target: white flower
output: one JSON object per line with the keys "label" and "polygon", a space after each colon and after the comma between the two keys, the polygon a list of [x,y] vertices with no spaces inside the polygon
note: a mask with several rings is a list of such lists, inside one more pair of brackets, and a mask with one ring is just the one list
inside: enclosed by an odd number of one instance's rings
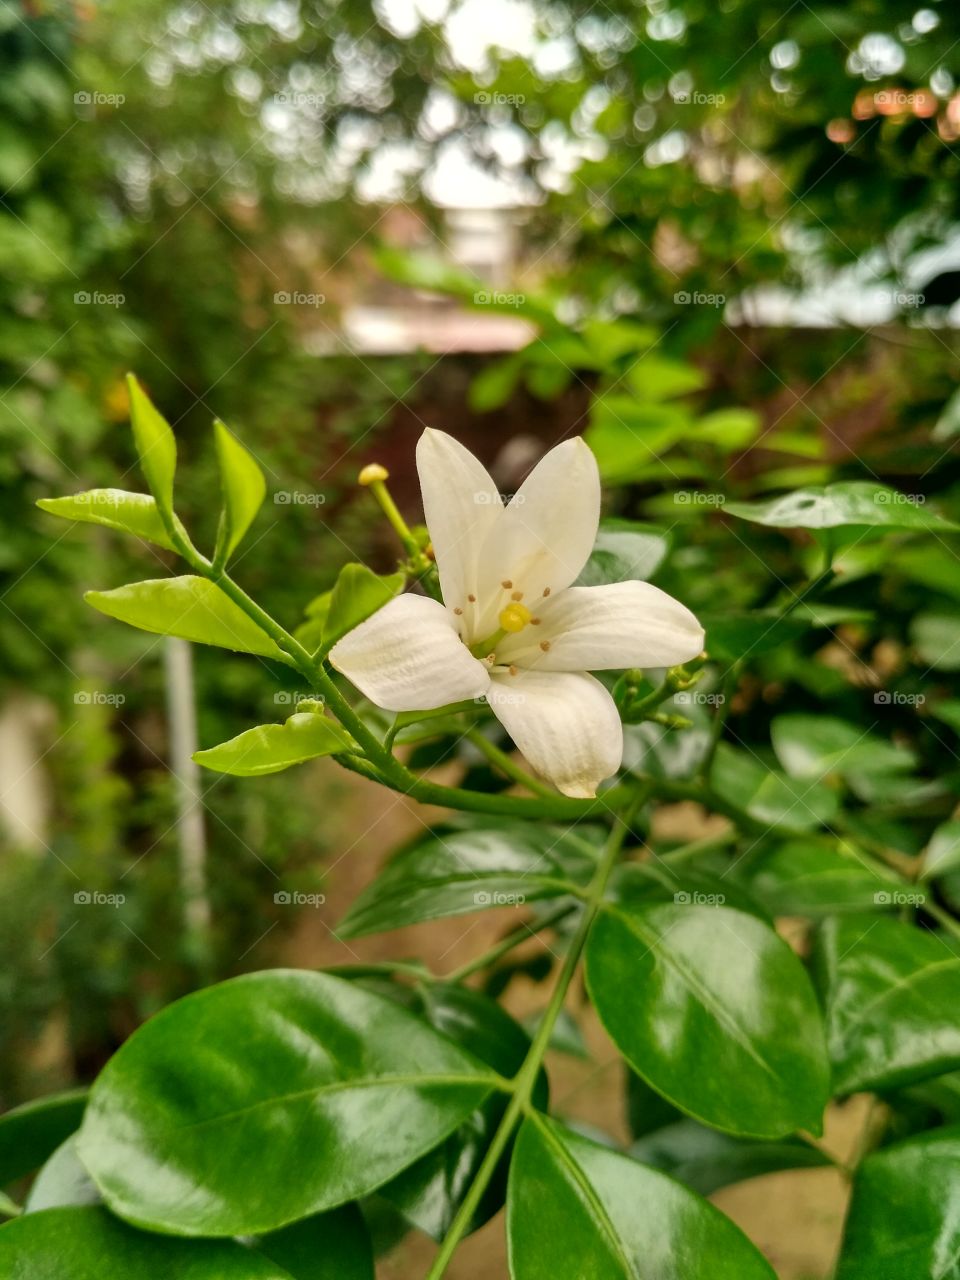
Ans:
{"label": "white flower", "polygon": [[409,593],[392,601],[334,645],[330,661],[375,704],[390,711],[427,710],[483,695],[529,764],[567,796],[588,797],[621,766],[623,744],[622,727],[612,695],[587,671],[676,665],[701,652],[704,632],[690,611],[658,588],[639,580],[595,587],[572,586],[594,546],[600,514],[600,485],[596,459],[581,438],[565,441],[545,455],[510,502],[504,505],[489,474],[475,457],[448,434],[428,428],[418,442],[417,459],[425,515],[437,564],[444,603]]}

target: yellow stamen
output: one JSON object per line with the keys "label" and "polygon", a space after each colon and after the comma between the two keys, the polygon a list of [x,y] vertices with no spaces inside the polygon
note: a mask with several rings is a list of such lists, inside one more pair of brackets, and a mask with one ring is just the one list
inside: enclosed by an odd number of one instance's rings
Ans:
{"label": "yellow stamen", "polygon": [[520,632],[531,620],[532,614],[527,607],[517,602],[513,602],[504,608],[500,613],[498,619],[500,627],[503,631],[511,634]]}
{"label": "yellow stamen", "polygon": [[363,486],[368,486],[376,482],[381,482],[385,481],[390,477],[387,469],[380,464],[376,463],[370,463],[363,467],[358,476],[358,483]]}

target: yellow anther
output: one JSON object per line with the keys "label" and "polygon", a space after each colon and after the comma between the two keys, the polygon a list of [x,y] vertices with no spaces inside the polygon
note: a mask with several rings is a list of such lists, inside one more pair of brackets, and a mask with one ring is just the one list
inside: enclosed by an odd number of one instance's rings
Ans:
{"label": "yellow anther", "polygon": [[358,476],[358,483],[362,486],[368,486],[377,482],[381,482],[386,481],[389,477],[389,473],[385,467],[377,463],[370,463],[363,467]]}
{"label": "yellow anther", "polygon": [[513,602],[504,608],[500,613],[498,619],[501,629],[508,633],[516,633],[520,631],[531,621],[532,615],[529,609],[521,603]]}

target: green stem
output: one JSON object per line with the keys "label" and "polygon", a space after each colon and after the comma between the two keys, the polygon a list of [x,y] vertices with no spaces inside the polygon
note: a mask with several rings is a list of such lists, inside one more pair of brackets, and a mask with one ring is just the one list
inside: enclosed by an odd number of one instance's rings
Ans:
{"label": "green stem", "polygon": [[[529,1107],[534,1087],[556,1022],[577,969],[584,948],[598,913],[610,877],[629,829],[629,816],[625,815],[612,829],[588,892],[586,905],[565,957],[556,985],[527,1055],[513,1083],[513,1095],[483,1160],[437,1254],[426,1280],[439,1280],[444,1275],[456,1249],[468,1230],[477,1208],[522,1115]],[[641,801],[638,797],[628,813],[633,814]]]}
{"label": "green stem", "polygon": [[492,742],[477,727],[473,726],[467,729],[464,736],[479,749],[482,754],[508,778],[524,786],[534,794],[550,800],[556,799],[558,794],[554,789],[532,777],[509,756]]}
{"label": "green stem", "polygon": [[[571,913],[575,908],[570,904],[564,904],[532,924],[525,924],[508,934],[492,947],[477,957],[445,975],[442,980],[446,982],[460,982],[478,972],[489,967],[517,946],[557,923]],[[571,885],[571,892],[577,887]]]}
{"label": "green stem", "polygon": [[407,552],[412,556],[422,556],[422,552],[415,537],[397,507],[384,481],[379,479],[369,483],[368,487]]}

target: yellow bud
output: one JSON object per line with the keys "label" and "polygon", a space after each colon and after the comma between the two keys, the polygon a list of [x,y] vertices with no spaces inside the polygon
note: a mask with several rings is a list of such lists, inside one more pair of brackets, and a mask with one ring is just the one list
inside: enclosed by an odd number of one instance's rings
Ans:
{"label": "yellow bud", "polygon": [[508,633],[516,633],[522,630],[531,620],[533,615],[526,606],[518,602],[512,602],[499,613],[499,623],[502,630]]}
{"label": "yellow bud", "polygon": [[376,463],[372,463],[363,467],[358,477],[358,483],[362,486],[368,486],[378,481],[382,482],[387,480],[389,476],[387,469],[380,464]]}

